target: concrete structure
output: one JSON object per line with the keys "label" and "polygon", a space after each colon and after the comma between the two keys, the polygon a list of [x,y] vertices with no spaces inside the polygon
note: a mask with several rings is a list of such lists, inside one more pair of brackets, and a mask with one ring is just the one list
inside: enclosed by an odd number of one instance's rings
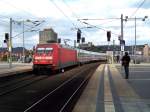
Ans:
{"label": "concrete structure", "polygon": [[9,63],[1,62],[0,65],[0,78],[10,76],[21,73],[32,71],[32,63],[24,64],[26,63],[12,63],[12,67],[10,70],[9,65]]}
{"label": "concrete structure", "polygon": [[42,44],[53,42],[57,42],[57,34],[58,33],[54,32],[55,31],[51,28],[47,29],[43,29],[45,30],[39,32],[39,43]]}
{"label": "concrete structure", "polygon": [[124,79],[124,70],[120,64],[115,64],[117,65],[111,64],[104,64],[106,65],[101,64],[96,70],[94,74],[93,74],[86,87],[75,106],[72,112],[150,112],[150,92],[148,84],[150,84],[149,75],[150,73],[149,68],[150,70],[150,65],[148,64],[137,65],[131,64],[130,67],[130,75],[129,79]]}
{"label": "concrete structure", "polygon": [[143,55],[145,56],[149,56],[150,52],[150,48],[149,48],[148,44],[145,44],[143,50]]}

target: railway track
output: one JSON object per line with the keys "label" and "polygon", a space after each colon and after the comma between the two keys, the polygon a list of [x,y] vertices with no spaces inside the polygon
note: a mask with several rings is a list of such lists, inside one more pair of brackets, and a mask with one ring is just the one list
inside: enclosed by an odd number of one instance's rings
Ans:
{"label": "railway track", "polygon": [[18,78],[13,80],[13,79],[9,81],[6,81],[0,85],[0,88],[2,88],[6,87],[10,85],[16,84],[23,81],[31,78],[32,77],[34,77],[34,75],[29,75],[31,76],[26,76]]}
{"label": "railway track", "polygon": [[40,76],[30,75],[28,76],[14,80],[10,81],[11,82],[7,82],[5,83],[0,85],[0,97],[6,94],[8,94],[16,90],[30,85],[31,84],[44,79],[48,76]]}
{"label": "railway track", "polygon": [[90,66],[83,69],[75,75],[64,82],[56,88],[43,97],[32,105],[33,106],[28,107],[24,112],[71,112],[73,106],[77,100],[84,88],[93,72],[94,72],[97,65],[93,66]]}
{"label": "railway track", "polygon": [[16,80],[11,81],[7,83],[1,84],[0,89],[0,112],[28,112],[70,112],[78,98],[83,90],[91,75],[94,71],[98,64],[86,64],[88,65],[81,66],[62,73],[50,76],[40,76],[28,75],[27,77],[23,77],[19,78]]}

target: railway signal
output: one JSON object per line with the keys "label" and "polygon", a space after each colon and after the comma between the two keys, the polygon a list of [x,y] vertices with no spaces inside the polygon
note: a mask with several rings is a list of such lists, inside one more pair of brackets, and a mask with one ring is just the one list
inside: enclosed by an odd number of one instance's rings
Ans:
{"label": "railway signal", "polygon": [[81,40],[83,44],[85,41],[85,37],[81,37],[83,38]]}
{"label": "railway signal", "polygon": [[11,43],[10,45],[9,33],[5,33],[5,38],[4,43],[8,44],[7,45],[8,50],[9,50],[11,46],[10,47]]}
{"label": "railway signal", "polygon": [[9,33],[5,33],[5,38],[4,43],[8,43],[9,39]]}
{"label": "railway signal", "polygon": [[77,31],[77,43],[80,43],[81,35],[81,30],[79,28]]}
{"label": "railway signal", "polygon": [[120,45],[125,45],[125,40],[120,40]]}
{"label": "railway signal", "polygon": [[58,38],[58,43],[61,43],[61,38]]}
{"label": "railway signal", "polygon": [[110,41],[111,35],[111,31],[107,31],[107,41]]}

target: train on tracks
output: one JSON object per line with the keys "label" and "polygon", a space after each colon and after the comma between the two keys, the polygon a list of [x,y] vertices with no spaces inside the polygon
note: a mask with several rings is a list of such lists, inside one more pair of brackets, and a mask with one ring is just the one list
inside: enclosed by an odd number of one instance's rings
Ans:
{"label": "train on tracks", "polygon": [[34,51],[33,60],[33,71],[37,71],[43,69],[47,69],[52,71],[61,70],[62,70],[67,67],[80,64],[88,63],[98,61],[106,61],[106,54],[104,53],[100,53],[88,51],[76,48],[74,48],[67,46],[62,45],[58,43],[49,43],[45,44],[37,44],[37,45]]}

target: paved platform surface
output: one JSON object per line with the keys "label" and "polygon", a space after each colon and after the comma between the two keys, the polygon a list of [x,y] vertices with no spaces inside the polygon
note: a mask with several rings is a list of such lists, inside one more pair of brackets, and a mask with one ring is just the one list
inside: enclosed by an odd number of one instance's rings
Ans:
{"label": "paved platform surface", "polygon": [[9,67],[9,63],[0,63],[0,77],[3,77],[13,75],[17,73],[23,73],[21,72],[31,71],[32,69],[32,63],[12,63],[12,67],[10,69]]}
{"label": "paved platform surface", "polygon": [[129,79],[124,79],[124,71],[123,67],[120,66],[120,64],[108,64],[104,65],[100,65],[97,69],[93,75],[84,91],[76,105],[73,110],[73,112],[150,112],[150,87],[149,89],[150,83],[150,64],[136,64],[138,65],[131,64],[130,67],[130,74]]}

